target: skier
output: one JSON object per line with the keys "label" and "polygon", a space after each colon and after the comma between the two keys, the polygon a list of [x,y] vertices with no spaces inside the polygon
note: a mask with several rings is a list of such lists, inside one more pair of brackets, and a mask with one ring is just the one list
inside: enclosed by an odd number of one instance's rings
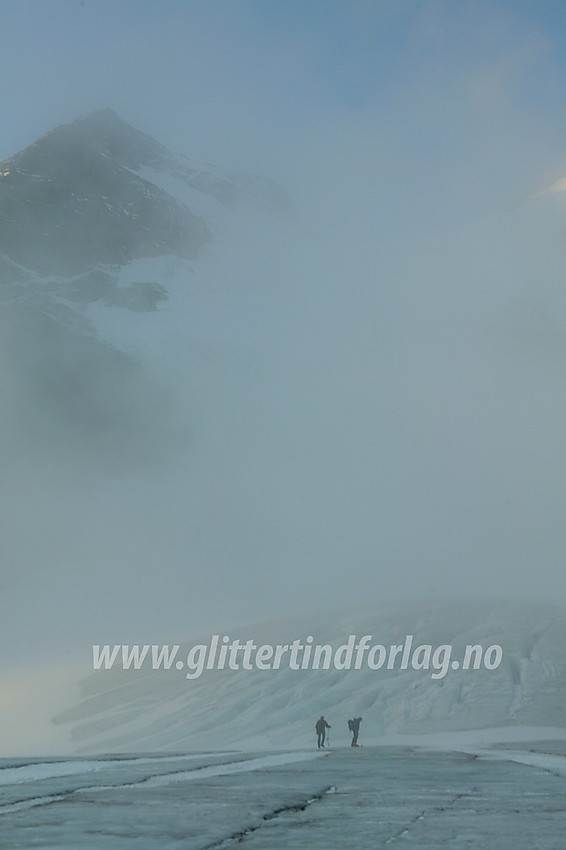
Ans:
{"label": "skier", "polygon": [[326,735],[326,728],[330,729],[331,727],[327,722],[323,716],[321,716],[315,725],[315,729],[317,734],[317,742],[318,748],[324,748],[325,744],[324,743]]}
{"label": "skier", "polygon": [[352,734],[353,735],[351,745],[353,748],[358,746],[357,740],[358,742],[359,728],[363,717],[358,717],[348,721],[348,727]]}

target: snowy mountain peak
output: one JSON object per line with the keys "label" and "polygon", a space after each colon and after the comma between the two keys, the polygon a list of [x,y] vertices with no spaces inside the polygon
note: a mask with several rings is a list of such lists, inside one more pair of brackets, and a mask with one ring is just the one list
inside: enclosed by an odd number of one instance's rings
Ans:
{"label": "snowy mountain peak", "polygon": [[[126,427],[132,445],[132,433],[145,430],[153,446],[169,442],[172,434],[158,436],[154,411],[168,409],[160,389],[150,384],[122,345],[123,339],[104,341],[87,310],[95,304],[108,314],[115,307],[134,312],[153,312],[168,295],[169,282],[162,268],[176,262],[182,266],[182,286],[186,287],[195,262],[212,239],[212,225],[223,216],[235,224],[241,206],[281,213],[286,207],[285,193],[271,182],[255,175],[227,174],[209,165],[200,165],[171,152],[152,137],[128,125],[113,110],[102,109],[56,128],[0,164],[0,254],[1,356],[11,374],[20,374],[13,408],[22,408],[19,418],[33,425],[32,444],[47,438],[69,446],[70,433],[91,450],[95,434],[113,454],[125,451],[116,440]],[[140,452],[150,454],[146,439],[141,437]]]}
{"label": "snowy mountain peak", "polygon": [[210,237],[208,225],[181,200],[163,188],[163,180],[173,180],[181,187],[194,189],[231,208],[240,203],[282,214],[289,205],[282,190],[270,181],[254,175],[223,172],[212,166],[199,164],[171,152],[150,136],[128,125],[111,109],[102,109],[56,128],[16,155],[0,163],[0,253],[5,261],[43,274],[74,275],[101,264],[124,264],[135,258],[168,254],[194,258]]}
{"label": "snowy mountain peak", "polygon": [[171,253],[193,258],[209,237],[208,228],[202,220],[162,189],[143,179],[132,170],[153,157],[160,147],[149,138],[129,127],[110,111],[104,110],[53,131],[0,166],[0,206],[2,222],[0,248],[5,260],[43,274],[73,275],[103,264],[124,264],[136,257]]}

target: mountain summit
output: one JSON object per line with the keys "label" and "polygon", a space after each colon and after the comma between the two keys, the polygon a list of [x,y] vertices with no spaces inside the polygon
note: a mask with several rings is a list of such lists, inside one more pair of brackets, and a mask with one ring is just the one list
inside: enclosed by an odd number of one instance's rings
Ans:
{"label": "mountain summit", "polygon": [[210,235],[205,223],[159,188],[135,173],[135,169],[156,156],[157,143],[125,124],[109,109],[85,117],[51,132],[23,151],[0,165],[0,208],[2,212],[2,228],[0,232],[0,250],[6,262],[11,261],[39,273],[67,275],[80,274],[97,264],[124,264],[133,258],[169,252],[193,257]]}
{"label": "mountain summit", "polygon": [[13,264],[44,274],[73,276],[101,264],[124,264],[135,258],[170,253],[193,259],[211,236],[207,223],[153,181],[162,177],[173,178],[229,207],[244,203],[275,211],[284,209],[286,202],[283,192],[268,180],[251,175],[222,173],[219,169],[194,163],[186,158],[173,154],[151,137],[129,126],[110,109],[103,109],[56,128],[16,155],[0,163],[0,251],[4,264]]}

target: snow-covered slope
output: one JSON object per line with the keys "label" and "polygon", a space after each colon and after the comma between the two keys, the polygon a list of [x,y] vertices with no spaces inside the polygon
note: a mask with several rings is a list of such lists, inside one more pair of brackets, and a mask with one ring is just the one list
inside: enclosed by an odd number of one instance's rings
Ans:
{"label": "snow-covered slope", "polygon": [[[479,602],[475,603],[416,604],[275,622],[227,634],[244,641],[252,637],[256,643],[287,643],[313,635],[314,643],[331,644],[334,649],[346,642],[349,635],[372,635],[372,644],[401,645],[409,633],[414,636],[414,644],[453,645],[453,658],[461,658],[466,644],[501,645],[504,657],[497,669],[449,670],[443,678],[433,678],[432,670],[368,669],[291,669],[284,665],[278,670],[205,670],[199,678],[187,680],[184,670],[99,670],[82,683],[82,703],[54,718],[57,724],[70,724],[77,749],[87,751],[188,750],[200,747],[302,746],[312,744],[313,724],[321,712],[331,721],[333,743],[347,743],[347,718],[362,715],[362,739],[398,733],[414,734],[512,726],[566,727],[564,695],[566,684],[566,614],[550,607]],[[183,646],[179,658],[195,643],[210,643],[210,636]]]}

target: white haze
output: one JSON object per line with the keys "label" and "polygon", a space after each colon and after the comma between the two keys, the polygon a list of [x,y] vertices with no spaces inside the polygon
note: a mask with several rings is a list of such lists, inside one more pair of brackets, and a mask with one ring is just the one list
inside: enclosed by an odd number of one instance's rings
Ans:
{"label": "white haze", "polygon": [[[186,334],[168,335],[166,320],[138,314],[123,316],[127,343],[152,376],[170,387],[177,399],[190,437],[184,451],[161,466],[112,473],[89,454],[52,459],[40,450],[14,465],[20,451],[17,423],[6,421],[3,485],[4,551],[2,649],[7,666],[32,659],[89,662],[91,643],[178,641],[207,628],[221,629],[292,613],[387,600],[495,597],[564,601],[566,434],[566,301],[563,290],[565,201],[560,195],[529,197],[561,177],[562,159],[554,127],[521,92],[532,67],[547,69],[546,45],[519,32],[508,36],[496,58],[478,59],[445,80],[431,59],[428,75],[412,74],[390,86],[393,97],[355,109],[313,109],[269,140],[267,130],[261,134],[256,171],[277,177],[290,194],[296,213],[285,223],[242,211],[195,265],[195,281],[210,275],[210,290],[188,294]],[[192,113],[184,137],[179,116],[161,126],[152,99],[136,103],[102,88],[95,99],[92,79],[88,98],[75,111],[110,105],[126,120],[183,154],[204,156],[192,146]],[[258,116],[245,117],[233,151],[224,139],[208,158],[225,153],[226,165],[254,169],[254,152],[242,143]],[[199,101],[211,100],[217,125],[230,99],[201,78]],[[240,78],[255,103],[267,97],[245,67]],[[5,407],[19,394],[13,373],[3,376]],[[456,48],[439,37],[439,63],[454,64]],[[308,77],[308,51],[305,46],[299,60]]]}

